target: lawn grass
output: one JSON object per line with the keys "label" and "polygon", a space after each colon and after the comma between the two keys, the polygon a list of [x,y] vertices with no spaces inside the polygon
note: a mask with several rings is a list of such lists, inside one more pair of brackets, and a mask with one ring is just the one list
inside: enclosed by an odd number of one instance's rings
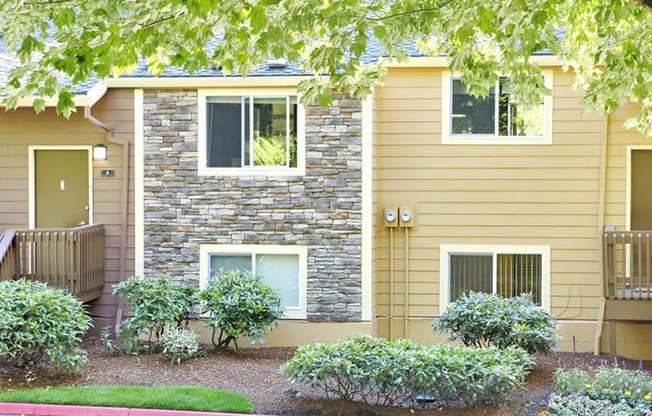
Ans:
{"label": "lawn grass", "polygon": [[138,386],[92,386],[87,387],[61,387],[44,389],[12,390],[0,394],[0,402],[55,404],[117,407],[219,412],[244,413],[253,413],[253,405],[249,399],[243,395],[221,390],[197,386],[156,386],[152,387]]}

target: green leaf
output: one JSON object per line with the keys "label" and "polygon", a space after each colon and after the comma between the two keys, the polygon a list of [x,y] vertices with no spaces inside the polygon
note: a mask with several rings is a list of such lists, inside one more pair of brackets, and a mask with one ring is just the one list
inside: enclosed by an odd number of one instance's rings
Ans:
{"label": "green leaf", "polygon": [[265,27],[267,23],[267,20],[264,8],[259,5],[252,8],[249,17],[252,29],[252,32],[256,34],[261,32]]}
{"label": "green leaf", "polygon": [[45,100],[40,98],[36,98],[35,100],[34,98],[33,106],[36,112],[39,113],[44,111],[46,106],[46,104]]}

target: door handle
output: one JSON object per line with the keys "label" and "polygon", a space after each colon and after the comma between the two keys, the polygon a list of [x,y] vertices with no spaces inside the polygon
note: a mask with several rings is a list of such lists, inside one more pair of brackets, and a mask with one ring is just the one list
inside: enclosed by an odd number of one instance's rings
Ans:
{"label": "door handle", "polygon": [[84,221],[80,221],[82,222],[77,223],[76,226],[81,226],[86,225],[86,222]]}

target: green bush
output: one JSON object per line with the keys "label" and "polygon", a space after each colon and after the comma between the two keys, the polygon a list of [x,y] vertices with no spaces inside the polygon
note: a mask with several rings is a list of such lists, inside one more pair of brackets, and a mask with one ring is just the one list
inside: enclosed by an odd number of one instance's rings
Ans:
{"label": "green bush", "polygon": [[81,302],[72,296],[41,283],[22,279],[15,281],[0,282],[0,358],[17,366],[37,366],[47,362],[55,366],[75,370],[80,369],[87,360],[86,354],[80,347],[81,339],[91,326],[91,319],[86,313]]}
{"label": "green bush", "polygon": [[300,347],[290,361],[282,367],[292,382],[303,383],[322,390],[330,398],[334,397],[374,404],[391,405],[415,404],[419,397],[426,397],[441,405],[464,404],[468,406],[499,403],[510,390],[521,385],[533,363],[531,358],[523,349],[512,347],[502,350],[492,347],[481,349],[448,345],[424,346],[408,340],[390,341],[359,335],[349,340],[335,344],[320,344]]}
{"label": "green bush", "polygon": [[161,346],[161,353],[171,359],[173,364],[179,364],[185,360],[201,356],[204,352],[200,347],[197,340],[197,334],[193,331],[187,328],[179,327],[167,327],[164,332],[159,341]]}
{"label": "green bush", "polygon": [[252,342],[263,341],[265,333],[283,315],[283,308],[279,297],[275,290],[262,282],[261,278],[250,273],[237,270],[227,272],[223,271],[210,279],[206,288],[200,292],[199,296],[202,302],[202,313],[209,313],[207,324],[212,330],[212,341],[214,346],[226,348],[233,342],[237,350],[237,339],[242,336],[247,336],[251,338]]}
{"label": "green bush", "polygon": [[192,311],[197,302],[197,290],[185,284],[174,281],[169,275],[163,274],[155,277],[148,277],[134,276],[114,286],[113,293],[125,296],[131,305],[132,316],[124,320],[123,328],[130,336],[137,337],[146,333],[148,337],[148,345],[152,346],[153,338],[159,339],[163,334],[166,326],[171,325],[180,326]]}
{"label": "green bush", "polygon": [[530,353],[549,353],[555,345],[557,335],[556,326],[553,316],[535,304],[530,293],[511,298],[503,298],[495,294],[488,294],[480,292],[470,292],[462,295],[444,311],[441,316],[433,321],[433,330],[437,332],[449,332],[452,340],[461,340],[465,346],[483,347],[494,346],[501,348],[512,346],[518,346]]}
{"label": "green bush", "polygon": [[625,403],[632,408],[643,406],[652,412],[652,379],[646,372],[635,370],[628,370],[614,366],[600,368],[592,378],[586,371],[576,369],[568,370],[557,369],[554,378],[556,395],[562,398],[579,395],[595,401],[606,400],[614,404]]}
{"label": "green bush", "polygon": [[101,341],[105,349],[109,352],[116,355],[123,355],[128,354],[133,355],[137,355],[141,352],[145,352],[149,349],[142,344],[140,340],[135,336],[127,331],[121,331],[116,337],[116,334],[112,333],[110,325],[103,328],[100,334]]}

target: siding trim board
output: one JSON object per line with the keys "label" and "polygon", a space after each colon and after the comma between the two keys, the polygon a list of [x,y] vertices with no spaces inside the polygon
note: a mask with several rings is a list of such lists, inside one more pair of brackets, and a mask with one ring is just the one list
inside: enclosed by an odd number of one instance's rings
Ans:
{"label": "siding trim board", "polygon": [[135,198],[134,202],[135,208],[135,249],[135,274],[139,276],[144,276],[144,176],[144,91],[137,88],[134,92],[134,145],[135,153],[134,157],[135,183]]}
{"label": "siding trim board", "polygon": [[361,286],[362,308],[362,321],[368,321],[372,319],[374,306],[372,293],[373,289],[373,204],[373,93],[362,102],[362,136],[361,140],[362,150],[362,231],[362,277]]}

